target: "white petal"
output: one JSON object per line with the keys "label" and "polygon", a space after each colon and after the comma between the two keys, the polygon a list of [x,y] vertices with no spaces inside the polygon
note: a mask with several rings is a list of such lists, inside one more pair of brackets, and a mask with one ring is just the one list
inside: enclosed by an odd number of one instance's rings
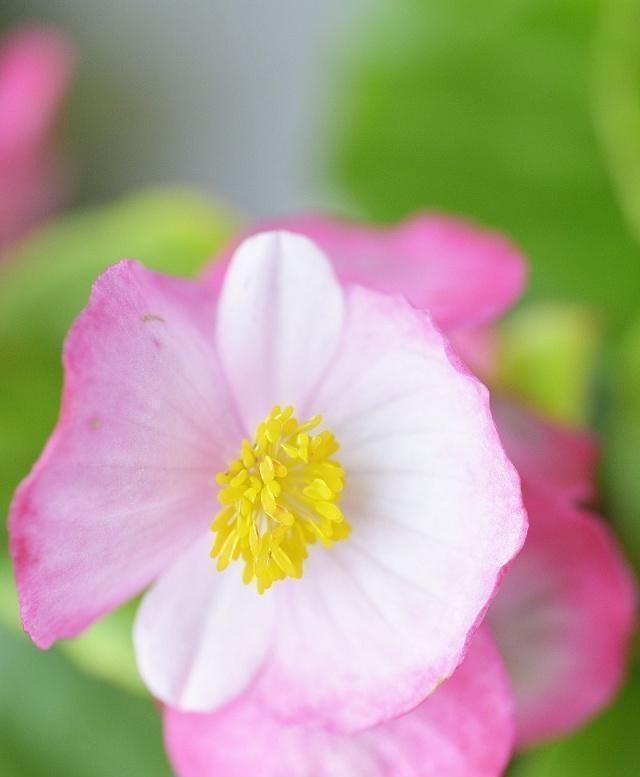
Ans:
{"label": "white petal", "polygon": [[250,434],[275,404],[292,404],[298,409],[324,372],[338,344],[344,320],[344,300],[342,290],[326,257],[306,238],[282,232],[260,234],[245,241],[237,250],[227,272],[219,302],[217,326],[217,343],[220,357],[241,414]]}
{"label": "white petal", "polygon": [[137,615],[134,633],[135,645],[140,673],[152,693],[162,701],[187,711],[206,711],[219,707],[245,690],[262,663],[272,634],[274,599],[267,596],[259,596],[254,589],[243,585],[239,566],[219,573],[209,555],[212,540],[210,534],[200,540],[178,559],[145,596]]}

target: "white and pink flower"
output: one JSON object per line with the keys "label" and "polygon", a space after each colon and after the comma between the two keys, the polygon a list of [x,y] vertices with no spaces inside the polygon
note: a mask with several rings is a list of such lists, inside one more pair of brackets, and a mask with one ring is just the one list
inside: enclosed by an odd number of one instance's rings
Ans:
{"label": "white and pink flower", "polygon": [[[152,583],[138,613],[134,636],[140,670],[151,691],[164,703],[189,711],[213,711],[249,690],[281,721],[312,721],[340,732],[361,730],[413,708],[455,670],[505,568],[523,544],[526,525],[517,475],[504,454],[492,421],[487,390],[461,366],[431,319],[401,298],[338,282],[327,258],[304,237],[273,232],[249,239],[237,251],[219,292],[211,285],[166,277],[125,261],[106,272],[94,287],[89,306],[74,325],[65,346],[65,388],[60,421],[38,463],[18,491],[9,520],[23,624],[39,647],[76,634],[103,614]],[[316,457],[317,427],[290,439],[286,419],[272,429],[277,451],[259,448],[260,425],[275,405],[294,408],[302,421],[320,414],[340,445],[337,457],[346,477],[344,488]],[[236,531],[226,552],[230,568],[219,572],[209,555],[214,541],[210,526],[217,507],[216,472],[247,479],[222,489],[222,496],[237,487],[237,498],[225,501]],[[250,466],[240,474],[238,457],[258,429]],[[334,543],[330,534],[343,515],[351,527],[351,536]],[[267,567],[276,583],[264,596],[255,592]],[[330,548],[310,546],[313,532]],[[249,556],[255,574],[244,584]]]}
{"label": "white and pink flower", "polygon": [[[384,233],[310,218],[276,225],[287,230],[250,237],[197,283],[163,276],[127,261],[103,274],[65,344],[65,390],[59,423],[35,468],[17,492],[10,516],[11,542],[24,625],[39,647],[76,634],[127,598],[150,586],[137,616],[135,641],[140,669],[151,691],[164,703],[167,746],[180,776],[234,775],[340,777],[497,777],[514,749],[574,727],[608,700],[620,681],[633,618],[633,584],[604,525],[586,513],[582,503],[593,496],[594,447],[590,439],[549,425],[505,402],[494,404],[503,443],[520,473],[533,529],[519,558],[526,526],[517,477],[498,440],[485,389],[456,356],[448,338],[471,348],[478,328],[499,315],[517,298],[525,278],[524,264],[516,250],[501,238],[442,217],[425,217]],[[506,567],[510,566],[484,626],[480,626]]]}

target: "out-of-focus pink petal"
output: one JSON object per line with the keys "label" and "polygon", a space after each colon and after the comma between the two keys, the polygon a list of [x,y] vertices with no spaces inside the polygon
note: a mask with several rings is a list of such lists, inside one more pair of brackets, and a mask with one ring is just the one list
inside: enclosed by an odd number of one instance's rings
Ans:
{"label": "out-of-focus pink petal", "polygon": [[484,611],[503,568],[522,546],[526,525],[517,476],[501,449],[490,414],[486,389],[454,362],[445,342],[425,314],[412,308],[405,300],[354,287],[348,290],[346,317],[340,345],[324,377],[306,401],[304,415],[320,412],[342,445],[338,456],[347,474],[342,506],[353,530],[350,538],[327,551],[312,549],[302,580],[278,584],[279,616],[274,645],[255,690],[282,720],[297,721],[311,718],[336,731],[358,731],[412,708],[450,674],[461,660],[468,635]]}
{"label": "out-of-focus pink petal", "polygon": [[500,357],[500,341],[497,327],[491,324],[474,328],[457,329],[449,335],[456,352],[469,369],[484,382],[491,386],[495,376]]}
{"label": "out-of-focus pink petal", "polygon": [[[379,228],[348,223],[319,216],[301,216],[273,221],[253,227],[248,235],[267,229],[284,229],[310,237],[329,256],[340,279],[345,282],[361,284],[380,291],[403,294],[415,306],[429,311],[438,325],[447,330],[478,325],[496,318],[513,304],[522,291],[526,278],[526,265],[519,251],[501,236],[459,220],[439,215],[430,214],[415,217],[392,228]],[[234,245],[210,270],[210,278],[215,287],[219,287]]]}
{"label": "out-of-focus pink petal", "polygon": [[64,171],[53,145],[51,135],[71,79],[74,61],[73,49],[66,36],[52,28],[33,27],[18,30],[0,42],[0,250],[24,230],[44,216],[56,205],[64,184]]}
{"label": "out-of-focus pink petal", "polygon": [[562,734],[579,725],[609,702],[621,682],[634,623],[635,591],[631,576],[609,530],[603,522],[577,509],[547,489],[532,485],[524,487],[525,503],[529,513],[530,527],[525,547],[508,571],[489,612],[489,621],[510,674],[516,698],[517,739],[521,747]]}
{"label": "out-of-focus pink petal", "polygon": [[240,575],[231,571],[219,573],[210,557],[211,536],[208,531],[164,573],[145,596],[137,615],[134,634],[139,668],[146,685],[155,696],[182,709],[207,711],[218,708],[244,691],[262,664],[273,637],[275,600],[273,596],[259,596],[253,588],[243,584]]}
{"label": "out-of-focus pink petal", "polygon": [[599,456],[598,447],[594,438],[588,431],[567,427],[544,419],[537,414],[503,397],[493,396],[492,401],[492,411],[508,456],[516,467],[523,481],[555,493],[558,498],[576,502],[592,500],[595,494],[596,473]]}
{"label": "out-of-focus pink petal", "polygon": [[224,467],[241,434],[229,401],[212,344],[215,314],[213,295],[198,284],[149,272],[136,263],[123,262],[108,270],[95,284],[89,305],[74,324],[64,348],[65,384],[60,420],[39,461],[16,493],[10,516],[11,544],[24,627],[40,647],[48,647],[55,639],[74,635],[107,610],[139,591],[196,537],[205,532],[216,507],[214,473]]}
{"label": "out-of-focus pink petal", "polygon": [[187,714],[165,709],[165,737],[170,757],[179,777],[351,777],[497,777],[503,773],[511,751],[513,732],[511,692],[501,662],[487,634],[481,630],[473,639],[464,662],[450,679],[411,713],[358,735],[344,736],[304,727],[283,725],[265,715],[264,710],[252,700],[251,693],[214,715]]}
{"label": "out-of-focus pink petal", "polygon": [[9,150],[40,146],[47,138],[57,120],[60,104],[66,93],[73,70],[74,56],[72,47],[65,35],[55,29],[34,27],[17,31],[0,42],[0,159]]}

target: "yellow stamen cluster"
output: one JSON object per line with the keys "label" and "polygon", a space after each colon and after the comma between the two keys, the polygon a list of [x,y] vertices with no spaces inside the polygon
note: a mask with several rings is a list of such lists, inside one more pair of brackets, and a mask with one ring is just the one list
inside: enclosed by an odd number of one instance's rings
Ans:
{"label": "yellow stamen cluster", "polygon": [[218,498],[222,506],[211,527],[216,534],[211,556],[217,558],[217,569],[224,570],[233,560],[244,560],[243,581],[248,584],[255,580],[258,592],[262,593],[274,583],[287,577],[300,578],[303,573],[303,564],[308,555],[307,546],[318,540],[327,547],[349,535],[351,529],[337,503],[344,486],[344,469],[332,457],[340,447],[333,434],[326,430],[312,433],[323,421],[319,414],[302,423],[295,418],[293,407],[275,407],[258,427],[252,444],[248,439],[243,440],[239,457],[231,463],[227,471],[216,475],[216,481],[221,487]]}

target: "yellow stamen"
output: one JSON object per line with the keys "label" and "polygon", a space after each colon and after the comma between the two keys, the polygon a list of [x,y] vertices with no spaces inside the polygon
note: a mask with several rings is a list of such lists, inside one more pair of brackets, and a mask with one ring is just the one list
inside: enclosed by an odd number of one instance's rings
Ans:
{"label": "yellow stamen", "polygon": [[351,528],[337,503],[344,486],[345,472],[333,457],[340,447],[336,439],[329,431],[314,432],[322,422],[322,416],[316,415],[303,423],[299,423],[291,406],[282,409],[276,405],[258,428],[253,442],[242,440],[239,458],[232,462],[226,472],[218,473],[215,480],[221,486],[218,497],[222,507],[210,527],[216,535],[210,556],[217,558],[217,568],[222,571],[234,560],[244,561],[243,582],[249,585],[254,579],[259,593],[264,593],[274,583],[287,577],[302,578],[304,561],[308,555],[307,546],[319,540],[326,548],[349,536]]}

